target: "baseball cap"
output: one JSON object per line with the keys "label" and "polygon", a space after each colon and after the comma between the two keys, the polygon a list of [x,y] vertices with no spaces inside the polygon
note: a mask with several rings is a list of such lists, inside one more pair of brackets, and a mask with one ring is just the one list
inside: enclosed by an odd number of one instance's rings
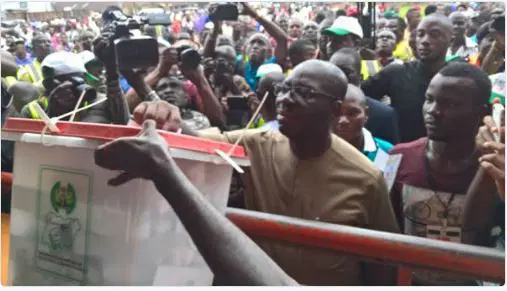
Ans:
{"label": "baseball cap", "polygon": [[[44,77],[51,77],[69,74],[77,73],[81,73],[85,74],[87,72],[82,59],[76,54],[64,51],[59,51],[61,52],[56,52],[49,55],[44,59],[41,65]],[[46,76],[49,74],[50,76]]]}
{"label": "baseball cap", "polygon": [[361,26],[356,18],[347,16],[339,16],[334,22],[332,26],[324,30],[323,33],[327,35],[331,35],[344,36],[350,34],[355,35],[362,39],[363,37],[363,31]]}
{"label": "baseball cap", "polygon": [[83,51],[78,54],[79,58],[80,57],[83,62],[83,63],[85,66],[90,62],[97,60],[95,54],[90,51],[86,50]]}
{"label": "baseball cap", "polygon": [[283,73],[283,71],[281,67],[277,64],[264,64],[259,67],[257,71],[256,78],[261,78],[267,74],[269,73],[276,72]]}

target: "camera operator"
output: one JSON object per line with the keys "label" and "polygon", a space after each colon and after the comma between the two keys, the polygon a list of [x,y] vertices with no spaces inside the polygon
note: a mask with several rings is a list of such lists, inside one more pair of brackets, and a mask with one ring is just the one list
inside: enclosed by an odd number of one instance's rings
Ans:
{"label": "camera operator", "polygon": [[240,95],[244,97],[248,96],[252,92],[247,82],[242,76],[235,74],[236,53],[234,48],[231,46],[221,46],[216,48],[213,57],[205,59],[204,64],[206,76],[208,79],[212,87],[217,98],[221,99],[230,96],[236,96]]}
{"label": "camera operator", "polygon": [[489,32],[487,36],[494,41],[489,45],[483,45],[480,58],[481,60],[481,68],[485,71],[490,75],[505,71],[505,15],[500,16],[495,20],[483,25],[487,26],[481,29]]}
{"label": "camera operator", "polygon": [[[132,87],[126,95],[127,100],[130,108],[134,110],[139,103],[143,101],[148,101],[153,100],[148,96],[152,90],[161,79],[170,75],[169,72],[174,66],[178,66],[185,79],[191,82],[196,88],[202,102],[202,108],[198,108],[200,112],[204,114],[209,120],[212,126],[225,127],[225,117],[222,111],[222,107],[215,96],[205,76],[203,67],[199,65],[196,69],[190,68],[185,69],[180,60],[181,47],[189,41],[178,41],[172,48],[167,48],[161,53],[159,63],[155,69],[147,76],[143,80],[139,74],[123,74],[127,79]],[[196,50],[196,47],[191,48]]]}
{"label": "camera operator", "polygon": [[[79,98],[83,91],[85,91],[85,97],[80,106],[86,106],[106,97],[101,94],[97,94],[95,89],[86,84],[86,69],[80,57],[76,54],[65,52],[58,52],[50,55],[44,60],[42,64],[44,79],[43,83],[47,97],[42,97],[26,105],[21,112],[24,117],[35,119],[41,118],[35,109],[35,102],[37,102],[46,112],[50,118],[56,117],[74,110]],[[111,32],[106,30],[102,35],[94,41],[94,51],[98,59],[103,62],[106,69],[107,97],[106,101],[93,107],[81,112],[76,115],[76,120],[81,122],[102,123],[127,124],[129,119],[129,113],[128,106],[121,93],[119,86],[119,78],[116,68],[114,50],[111,41]]]}
{"label": "camera operator", "polygon": [[272,57],[272,46],[269,39],[262,34],[254,34],[248,39],[246,51],[248,55],[248,61],[244,61],[242,65],[243,69],[243,75],[249,84],[252,90],[256,90],[257,86],[257,81],[256,76],[258,68],[263,64],[270,63],[278,63],[282,68],[286,68],[286,62],[288,54],[288,45],[289,37],[279,26],[263,17],[258,14],[256,10],[251,7],[247,3],[241,2],[244,14],[249,16],[261,24],[269,35],[274,38],[276,42],[276,46],[274,50],[274,54]]}

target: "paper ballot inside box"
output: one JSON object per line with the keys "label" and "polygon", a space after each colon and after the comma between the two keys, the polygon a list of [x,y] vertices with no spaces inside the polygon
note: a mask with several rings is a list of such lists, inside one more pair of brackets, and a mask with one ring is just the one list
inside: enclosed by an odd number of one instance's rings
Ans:
{"label": "paper ballot inside box", "polygon": [[[144,180],[135,180],[119,187],[107,187],[107,180],[119,174],[97,167],[94,162],[94,149],[102,143],[119,137],[137,135],[141,129],[123,126],[58,122],[59,134],[44,135],[42,142],[40,133],[45,126],[41,121],[9,118],[2,131],[2,139],[15,141],[14,167],[12,191],[9,276],[9,285],[182,285],[188,284],[211,285],[213,275],[169,204],[158,193],[152,182]],[[225,212],[233,168],[215,153],[216,148],[228,153],[231,145],[160,131],[161,136],[170,144],[172,156],[187,177],[220,212]],[[238,146],[230,156],[241,166],[248,166],[249,162],[242,148]]]}

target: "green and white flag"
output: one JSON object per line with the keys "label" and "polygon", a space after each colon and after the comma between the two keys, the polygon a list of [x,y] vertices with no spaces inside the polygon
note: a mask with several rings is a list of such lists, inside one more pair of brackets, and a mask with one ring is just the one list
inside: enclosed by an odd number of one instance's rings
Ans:
{"label": "green and white flag", "polygon": [[492,83],[492,92],[490,98],[490,103],[494,103],[493,102],[496,98],[500,99],[501,104],[505,106],[505,95],[506,91],[505,84],[505,72],[494,74],[489,77]]}

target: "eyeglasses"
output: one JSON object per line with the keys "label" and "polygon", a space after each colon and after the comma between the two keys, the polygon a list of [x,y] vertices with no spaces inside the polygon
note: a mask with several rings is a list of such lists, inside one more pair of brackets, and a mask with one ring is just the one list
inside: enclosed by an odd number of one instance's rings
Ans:
{"label": "eyeglasses", "polygon": [[279,85],[275,85],[274,90],[275,95],[278,96],[283,94],[284,95],[290,92],[290,94],[296,97],[296,96],[306,100],[313,99],[311,95],[315,96],[318,95],[326,97],[326,98],[337,99],[337,97],[336,96],[332,96],[328,94],[320,92],[308,86],[302,85],[296,85],[290,86],[286,84],[277,84]]}

